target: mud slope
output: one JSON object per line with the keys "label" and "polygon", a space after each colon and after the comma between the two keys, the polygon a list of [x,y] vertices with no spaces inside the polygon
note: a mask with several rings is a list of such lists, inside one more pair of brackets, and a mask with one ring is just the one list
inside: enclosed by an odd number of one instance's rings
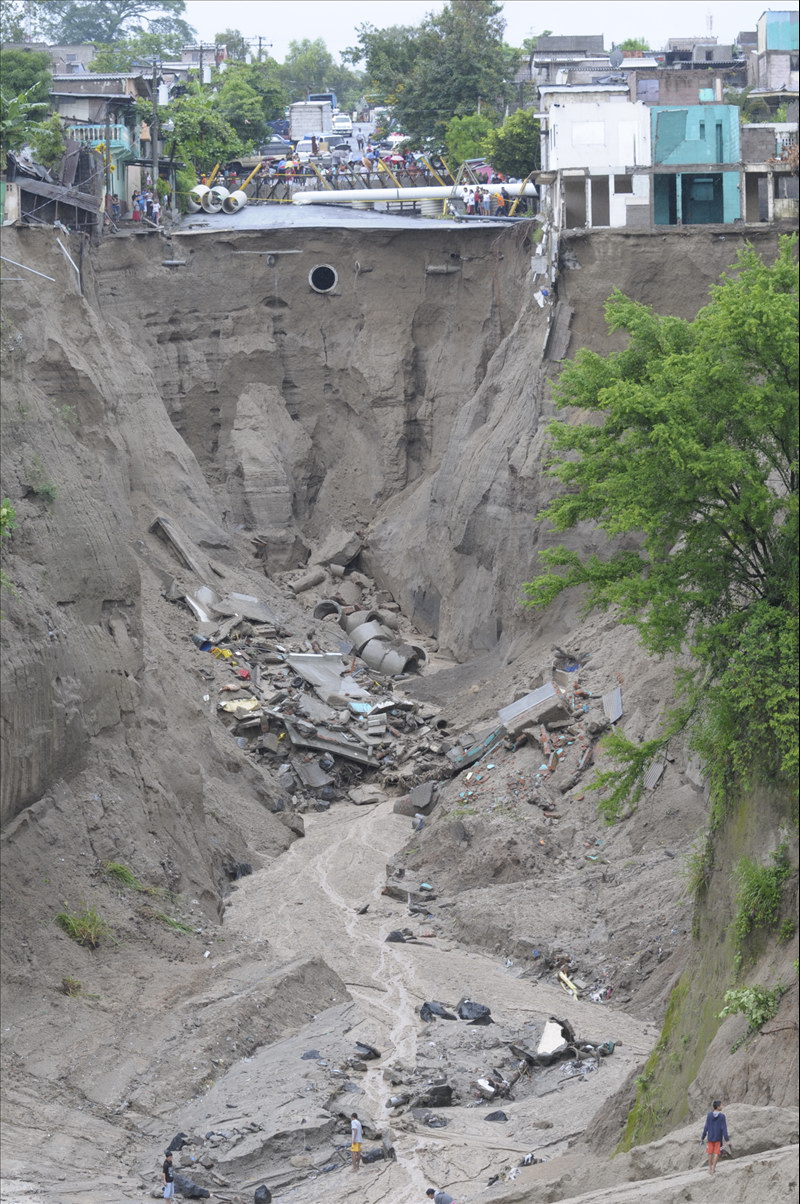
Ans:
{"label": "mud slope", "polygon": [[[461,778],[447,783],[443,807],[411,846],[408,818],[343,802],[303,823],[281,778],[234,740],[215,710],[231,669],[194,645],[195,619],[177,600],[200,580],[265,600],[287,642],[337,646],[334,632],[311,619],[314,591],[294,599],[285,574],[305,565],[310,544],[336,526],[359,529],[366,546],[355,564],[387,589],[439,658],[408,693],[438,701],[456,734],[492,725],[498,708],[551,672],[554,643],[579,659],[593,695],[622,684],[628,734],[647,736],[670,695],[672,666],[647,661],[611,618],[579,624],[571,602],[535,623],[519,611],[517,594],[542,535],[532,518],[543,497],[546,313],[532,303],[526,231],[312,232],[114,238],[93,249],[73,243],[84,289],[47,228],[3,231],[4,254],[52,277],[3,288],[2,495],[15,505],[18,526],[3,551],[2,650],[4,1200],[108,1204],[146,1198],[164,1142],[182,1127],[193,1139],[181,1162],[223,1200],[247,1201],[260,1180],[299,1204],[319,1199],[318,1168],[337,1162],[324,1182],[326,1200],[413,1203],[430,1177],[470,1195],[529,1151],[561,1155],[648,1056],[667,986],[681,967],[688,920],[676,867],[705,816],[702,779],[679,747],[652,804],[607,838],[581,785],[570,786],[559,821],[523,798],[485,789],[464,814]],[[559,288],[575,310],[573,342],[605,346],[598,315],[611,281],[671,312],[693,313],[740,241],[677,236],[579,240]],[[586,1038],[622,1042],[585,1082],[529,1077],[493,1127],[470,1085],[564,1004]],[[615,973],[616,994],[601,1004],[568,1000],[552,974],[527,974],[534,940],[551,960],[573,956],[589,977]],[[397,1089],[452,1078],[458,1098],[441,1129],[388,1102]],[[367,1117],[369,1143],[393,1145],[398,1159],[376,1163],[355,1183],[340,1166],[353,1102]],[[420,918],[380,893],[387,868],[435,875],[438,904]],[[491,1005],[495,1026],[424,1026],[415,1010],[429,996],[453,1005],[465,994]],[[110,927],[93,949],[69,939],[55,916],[96,910]],[[192,546],[192,570],[152,528],[160,515],[176,523]],[[522,752],[503,751],[497,775],[530,783],[538,768]],[[307,271],[318,262],[334,265],[339,281],[331,296],[311,291]],[[379,1045],[380,1061],[352,1066],[357,1038]],[[650,888],[657,908],[657,940],[635,900]],[[389,929],[415,927],[419,944],[386,944]],[[134,882],[112,877],[108,862],[129,867]]]}

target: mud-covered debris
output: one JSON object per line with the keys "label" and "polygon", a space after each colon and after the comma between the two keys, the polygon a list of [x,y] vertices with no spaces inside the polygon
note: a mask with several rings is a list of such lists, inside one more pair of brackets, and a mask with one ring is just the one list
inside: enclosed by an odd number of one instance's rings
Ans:
{"label": "mud-covered debris", "polygon": [[435,1108],[453,1106],[453,1088],[447,1084],[428,1084],[411,1100],[411,1107]]}
{"label": "mud-covered debris", "polygon": [[385,943],[406,943],[413,940],[414,936],[411,930],[406,928],[402,930],[391,930],[385,939]]}
{"label": "mud-covered debris", "polygon": [[420,1018],[426,1022],[430,1022],[437,1018],[441,1019],[455,1021],[458,1017],[453,1013],[447,1010],[443,1004],[437,1001],[425,1001],[420,1008]]}
{"label": "mud-covered debris", "polygon": [[365,1060],[372,1060],[382,1058],[381,1052],[376,1048],[367,1043],[358,1041],[356,1043],[356,1050],[359,1057]]}
{"label": "mud-covered debris", "polygon": [[504,1122],[508,1121],[508,1117],[506,1113],[501,1110],[495,1110],[484,1117],[484,1121],[495,1122]]}
{"label": "mud-covered debris", "polygon": [[269,1188],[265,1185],[262,1185],[255,1189],[253,1204],[271,1204],[272,1198],[272,1194]]}
{"label": "mud-covered debris", "polygon": [[457,1009],[458,1017],[463,1020],[475,1025],[487,1025],[493,1022],[491,1016],[491,1011],[489,1007],[468,999],[462,999],[459,1004]]}
{"label": "mud-covered debris", "polygon": [[179,1151],[190,1142],[189,1136],[182,1131],[176,1134],[176,1135],[165,1149],[165,1154],[172,1152]]}
{"label": "mud-covered debris", "polygon": [[176,1173],[174,1176],[175,1187],[180,1194],[186,1198],[191,1199],[205,1199],[210,1198],[210,1192],[187,1177]]}
{"label": "mud-covered debris", "polygon": [[320,1051],[316,1049],[312,1049],[305,1052],[301,1056],[301,1060],[314,1060],[321,1059],[322,1055]]}
{"label": "mud-covered debris", "polygon": [[367,1164],[386,1159],[386,1153],[382,1145],[362,1152],[361,1157],[361,1162]]}

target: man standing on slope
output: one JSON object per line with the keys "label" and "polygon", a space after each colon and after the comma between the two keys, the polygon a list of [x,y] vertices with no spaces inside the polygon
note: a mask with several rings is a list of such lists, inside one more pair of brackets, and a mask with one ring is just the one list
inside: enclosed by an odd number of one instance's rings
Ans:
{"label": "man standing on slope", "polygon": [[714,1174],[723,1142],[730,1142],[725,1115],[721,1110],[721,1101],[715,1100],[712,1104],[712,1109],[707,1115],[701,1141],[707,1140],[707,1147],[709,1167],[709,1173]]}

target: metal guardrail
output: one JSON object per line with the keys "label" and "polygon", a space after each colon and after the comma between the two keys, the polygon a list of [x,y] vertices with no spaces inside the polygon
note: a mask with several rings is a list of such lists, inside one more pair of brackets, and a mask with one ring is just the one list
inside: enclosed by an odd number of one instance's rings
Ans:
{"label": "metal guardrail", "polygon": [[105,143],[110,136],[111,147],[122,146],[130,150],[134,145],[134,140],[127,126],[120,124],[112,124],[108,127],[103,124],[94,124],[90,125],[73,125],[67,127],[67,134],[76,141],[89,145]]}

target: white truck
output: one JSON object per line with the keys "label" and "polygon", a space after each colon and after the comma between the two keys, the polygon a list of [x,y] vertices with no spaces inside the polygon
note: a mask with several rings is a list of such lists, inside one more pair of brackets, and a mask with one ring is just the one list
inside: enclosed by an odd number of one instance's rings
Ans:
{"label": "white truck", "polygon": [[332,132],[332,109],[329,102],[297,102],[289,106],[289,138],[294,142],[298,142],[306,135],[314,134],[318,139]]}
{"label": "white truck", "polygon": [[332,128],[334,133],[346,138],[350,138],[353,133],[353,126],[351,118],[348,113],[336,112],[332,118]]}

